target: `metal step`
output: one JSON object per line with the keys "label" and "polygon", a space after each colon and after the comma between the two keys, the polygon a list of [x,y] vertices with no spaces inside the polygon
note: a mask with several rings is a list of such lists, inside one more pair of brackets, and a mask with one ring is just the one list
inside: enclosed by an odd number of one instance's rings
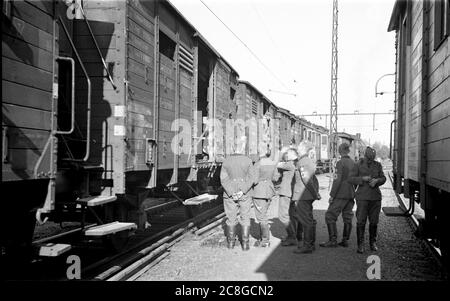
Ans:
{"label": "metal step", "polygon": [[39,250],[39,256],[50,257],[56,257],[70,250],[71,249],[71,245],[67,244],[62,244],[48,243],[48,244],[41,246]]}
{"label": "metal step", "polygon": [[217,195],[213,195],[206,193],[203,194],[192,198],[187,199],[182,203],[185,205],[199,205],[209,201],[214,200],[219,196]]}
{"label": "metal step", "polygon": [[405,211],[399,206],[397,207],[382,207],[382,210],[386,216],[405,216]]}
{"label": "metal step", "polygon": [[93,227],[85,231],[85,235],[88,236],[103,236],[127,230],[132,230],[137,228],[137,225],[134,223],[128,223],[120,222],[116,221],[111,223],[101,225]]}
{"label": "metal step", "polygon": [[116,201],[118,197],[114,196],[105,196],[99,195],[101,196],[92,196],[80,199],[77,200],[77,202],[86,204],[88,206],[97,206],[105,204]]}

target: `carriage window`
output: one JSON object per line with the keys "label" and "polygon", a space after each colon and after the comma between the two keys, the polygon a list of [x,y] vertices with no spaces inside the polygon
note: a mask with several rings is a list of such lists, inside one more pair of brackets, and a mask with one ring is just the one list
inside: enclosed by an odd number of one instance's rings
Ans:
{"label": "carriage window", "polygon": [[173,60],[175,59],[175,55],[176,43],[165,34],[161,31],[159,33],[159,43],[160,41],[159,48],[159,52],[165,56]]}
{"label": "carriage window", "polygon": [[322,145],[327,145],[327,136],[323,135],[322,138]]}
{"label": "carriage window", "polygon": [[450,0],[438,0],[434,2],[434,17],[435,15],[434,24],[434,50],[438,49],[442,43],[450,33]]}

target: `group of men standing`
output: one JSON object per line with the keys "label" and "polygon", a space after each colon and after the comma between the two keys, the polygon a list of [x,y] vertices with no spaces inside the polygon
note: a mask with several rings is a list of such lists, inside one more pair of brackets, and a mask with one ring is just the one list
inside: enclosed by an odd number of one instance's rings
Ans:
{"label": "group of men standing", "polygon": [[[250,222],[250,211],[253,205],[255,212],[256,219],[259,225],[259,234],[254,246],[261,247],[266,247],[270,245],[270,231],[267,213],[271,200],[277,193],[274,186],[274,182],[279,182],[278,194],[279,198],[278,217],[285,227],[287,235],[281,242],[282,246],[298,245],[294,253],[311,253],[315,250],[316,224],[313,214],[313,201],[321,199],[318,180],[315,175],[316,165],[308,155],[313,146],[307,141],[300,143],[297,148],[288,148],[281,152],[281,156],[278,162],[271,159],[270,149],[255,163],[240,151],[226,158],[222,165],[220,176],[221,183],[224,190],[223,196],[225,213],[227,217],[227,240],[228,248],[234,248],[236,240],[236,225],[241,224],[242,242],[242,250],[249,250]],[[350,150],[348,143],[342,143],[338,149],[341,157],[337,164],[329,201],[329,207],[326,213],[325,218],[329,235],[329,241],[319,244],[323,247],[348,247],[348,242],[352,228],[353,210],[356,197],[357,209],[356,213],[357,221],[357,231],[358,253],[364,253],[364,236],[366,222],[369,218],[369,237],[371,250],[377,251],[376,240],[378,219],[381,207],[381,193],[378,187],[386,181],[381,164],[375,160],[375,152],[371,147],[366,148],[364,157],[356,164],[348,155]],[[338,244],[336,221],[341,212],[344,223],[342,241]]]}

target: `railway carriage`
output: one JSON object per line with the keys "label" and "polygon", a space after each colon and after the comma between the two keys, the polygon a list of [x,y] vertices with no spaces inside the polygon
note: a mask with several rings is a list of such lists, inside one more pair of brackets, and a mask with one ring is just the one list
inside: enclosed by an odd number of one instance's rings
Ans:
{"label": "railway carriage", "polygon": [[[235,95],[238,88],[238,74],[225,60],[168,1],[119,0],[115,1],[44,1],[3,1],[4,22],[2,28],[2,130],[2,191],[12,199],[6,205],[7,218],[2,219],[2,246],[29,244],[31,240],[36,216],[40,221],[47,217],[55,221],[80,220],[85,208],[103,205],[109,208],[106,213],[96,212],[96,219],[105,221],[118,220],[128,222],[113,231],[128,230],[136,226],[144,227],[146,219],[142,206],[147,197],[188,197],[220,186],[217,175],[220,162],[227,153],[226,141],[220,127],[212,124],[211,119],[223,123],[236,117]],[[13,230],[11,226],[17,220],[23,221]],[[182,185],[186,182],[190,189]]]}
{"label": "railway carriage", "polygon": [[393,164],[394,187],[398,193],[402,193],[413,203],[418,201],[425,212],[425,218],[420,220],[420,227],[423,237],[437,241],[445,261],[448,266],[448,218],[450,194],[450,79],[450,1],[438,0],[434,1],[396,1],[387,30],[396,32],[396,69],[395,119],[392,124],[394,133]]}
{"label": "railway carriage", "polygon": [[277,107],[256,88],[250,83],[246,81],[240,81],[237,96],[237,118],[245,128],[240,130],[241,133],[245,133],[247,143],[246,150],[246,154],[254,161],[258,160],[259,155],[264,153],[268,146],[272,151],[272,157],[276,159],[276,151],[280,149],[279,136],[280,132],[279,125],[279,120],[277,117]]}
{"label": "railway carriage", "polygon": [[[2,57],[2,192],[6,198],[2,222],[2,250],[8,254],[31,244],[36,219],[41,223],[47,218],[55,222],[80,221],[85,235],[112,236],[146,226],[147,218],[145,211],[149,198],[181,200],[205,192],[220,193],[219,173],[221,162],[239,143],[246,142],[246,152],[254,161],[270,147],[273,159],[277,159],[280,148],[307,140],[314,144],[314,157],[319,162],[327,160],[328,131],[324,128],[313,124],[275,105],[249,82],[239,80],[239,74],[168,1],[128,0],[94,1],[29,0],[25,1],[3,1]],[[87,231],[85,227],[86,211],[91,213],[87,220],[101,225]]]}

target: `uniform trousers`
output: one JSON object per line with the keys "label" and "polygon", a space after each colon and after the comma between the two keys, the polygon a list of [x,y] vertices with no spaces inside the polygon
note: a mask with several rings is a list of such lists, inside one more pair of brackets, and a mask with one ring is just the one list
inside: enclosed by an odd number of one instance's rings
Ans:
{"label": "uniform trousers", "polygon": [[269,199],[257,198],[253,198],[253,200],[255,211],[255,215],[258,222],[262,224],[268,224],[268,218],[267,213],[270,203],[271,200]]}
{"label": "uniform trousers", "polygon": [[381,200],[376,201],[372,200],[363,200],[356,201],[357,207],[356,213],[357,223],[359,225],[365,225],[367,221],[368,218],[369,220],[369,224],[373,225],[377,225],[379,220],[379,216],[381,209]]}
{"label": "uniform trousers", "polygon": [[[231,198],[224,196],[224,210],[227,217],[226,225],[230,226],[234,226],[239,223],[243,226],[250,226],[250,218],[251,198],[245,194],[242,198],[236,201]],[[237,216],[239,212],[239,217]]]}
{"label": "uniform trousers", "polygon": [[330,203],[327,211],[325,215],[325,220],[327,224],[334,223],[336,223],[338,217],[342,212],[342,218],[344,223],[352,223],[353,215],[354,215],[352,210],[353,210],[354,203],[355,203],[353,199],[347,199],[335,198],[332,203]]}

